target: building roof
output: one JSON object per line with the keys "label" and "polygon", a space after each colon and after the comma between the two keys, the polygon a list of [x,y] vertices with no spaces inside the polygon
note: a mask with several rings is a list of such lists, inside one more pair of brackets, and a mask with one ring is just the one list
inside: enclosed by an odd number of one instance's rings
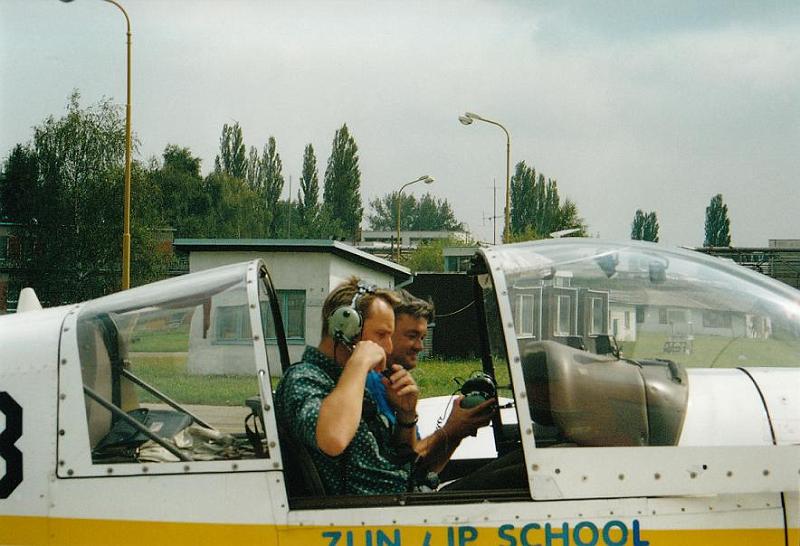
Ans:
{"label": "building roof", "polygon": [[411,271],[407,268],[390,261],[372,255],[340,241],[307,239],[186,239],[180,238],[174,240],[173,244],[176,249],[188,251],[203,251],[222,252],[227,251],[284,252],[298,253],[307,252],[328,252],[347,260],[376,270],[390,275],[397,281],[404,281],[411,278]]}

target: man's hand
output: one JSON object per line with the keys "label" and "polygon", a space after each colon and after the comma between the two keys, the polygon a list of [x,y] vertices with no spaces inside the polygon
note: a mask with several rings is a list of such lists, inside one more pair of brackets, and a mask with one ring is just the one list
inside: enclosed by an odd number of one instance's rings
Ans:
{"label": "man's hand", "polygon": [[472,408],[462,408],[460,403],[464,396],[460,396],[453,402],[453,408],[443,428],[449,437],[456,439],[459,441],[467,436],[476,436],[478,429],[488,425],[496,409],[497,400],[494,398],[488,400]]}
{"label": "man's hand", "polygon": [[373,369],[379,372],[386,368],[386,353],[382,347],[373,341],[367,340],[362,340],[356,344],[345,366],[355,366],[362,367],[365,373]]}
{"label": "man's hand", "polygon": [[411,374],[400,365],[394,364],[391,369],[393,371],[389,377],[383,377],[382,381],[386,388],[388,402],[395,410],[400,420],[404,422],[413,422],[416,418],[416,407],[419,394],[419,389]]}

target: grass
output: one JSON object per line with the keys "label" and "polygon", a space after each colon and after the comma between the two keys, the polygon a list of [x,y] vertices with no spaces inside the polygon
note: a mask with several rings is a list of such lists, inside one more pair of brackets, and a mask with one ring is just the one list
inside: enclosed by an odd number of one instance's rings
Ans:
{"label": "grass", "polygon": [[[187,372],[187,359],[186,355],[168,356],[160,356],[139,355],[132,358],[132,372],[145,381],[173,399],[184,404],[197,404],[223,406],[241,406],[247,398],[258,394],[258,385],[255,375],[247,376],[225,375],[221,376],[195,375]],[[144,402],[156,402],[155,398],[150,394],[140,390],[140,399]]]}
{"label": "grass", "polygon": [[[217,376],[189,374],[187,370],[187,358],[185,354],[171,356],[138,354],[132,358],[132,372],[136,375],[177,401],[186,404],[197,404],[227,406],[241,406],[245,399],[258,394],[258,384],[255,376],[227,375]],[[437,360],[422,360],[413,374],[424,397],[429,397],[452,394],[459,387],[453,378],[467,379],[472,372],[481,370],[480,360]],[[507,367],[498,367],[498,382],[502,385],[509,383]],[[139,395],[142,402],[153,402],[157,400],[151,395],[140,390]],[[278,384],[274,378],[273,389]]]}
{"label": "grass", "polygon": [[188,327],[164,331],[137,331],[131,342],[130,351],[135,352],[184,352],[188,351],[189,341]]}
{"label": "grass", "polygon": [[673,360],[688,367],[703,367],[726,368],[745,366],[795,366],[800,359],[800,343],[773,338],[765,339],[735,338],[716,336],[695,336],[691,354],[662,352],[667,335],[644,333],[640,332],[636,342],[622,342],[623,356],[630,358],[660,358]]}

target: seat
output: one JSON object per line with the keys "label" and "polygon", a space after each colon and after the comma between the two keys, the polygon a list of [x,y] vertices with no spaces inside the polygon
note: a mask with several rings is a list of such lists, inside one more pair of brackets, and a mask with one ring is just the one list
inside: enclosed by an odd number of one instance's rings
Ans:
{"label": "seat", "polygon": [[300,442],[291,434],[279,427],[279,433],[286,484],[290,499],[301,497],[321,497],[326,495],[325,490],[317,468],[306,446]]}

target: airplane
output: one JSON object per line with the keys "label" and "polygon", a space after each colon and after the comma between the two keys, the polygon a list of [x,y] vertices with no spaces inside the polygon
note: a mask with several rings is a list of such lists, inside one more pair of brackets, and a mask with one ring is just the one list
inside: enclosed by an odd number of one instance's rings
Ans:
{"label": "airplane", "polygon": [[[492,462],[516,453],[527,479],[480,490],[442,490],[383,496],[327,496],[306,450],[278,427],[273,408],[273,383],[290,364],[285,319],[266,263],[257,260],[189,274],[73,305],[40,309],[29,293],[17,314],[0,318],[0,544],[172,544],[246,544],[344,546],[525,546],[800,545],[800,292],[743,267],[696,252],[647,243],[565,238],[477,248],[471,272],[481,352],[474,378],[464,384],[465,397],[497,398],[499,407],[490,425],[462,443],[440,477],[454,483]],[[420,401],[420,435],[429,434],[445,414],[450,396]]]}

